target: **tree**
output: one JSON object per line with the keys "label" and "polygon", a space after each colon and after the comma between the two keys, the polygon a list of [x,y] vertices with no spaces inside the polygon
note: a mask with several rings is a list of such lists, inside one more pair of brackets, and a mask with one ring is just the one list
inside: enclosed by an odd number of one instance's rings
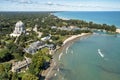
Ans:
{"label": "tree", "polygon": [[0,49],[0,62],[9,61],[11,58],[12,60],[12,55],[10,54],[8,49]]}
{"label": "tree", "polygon": [[18,76],[17,73],[13,73],[12,76],[12,80],[18,80]]}
{"label": "tree", "polygon": [[[9,76],[9,70],[10,70],[9,64],[6,63],[6,64],[0,64],[0,80],[9,80],[10,76]],[[8,66],[7,65],[8,65]],[[7,67],[6,66],[7,66]]]}
{"label": "tree", "polygon": [[32,58],[32,62],[29,69],[30,73],[37,75],[40,75],[38,74],[42,71],[45,61],[44,57],[39,53],[36,53]]}
{"label": "tree", "polygon": [[34,75],[29,73],[25,73],[27,74],[23,75],[22,80],[39,80],[38,77],[37,77]]}

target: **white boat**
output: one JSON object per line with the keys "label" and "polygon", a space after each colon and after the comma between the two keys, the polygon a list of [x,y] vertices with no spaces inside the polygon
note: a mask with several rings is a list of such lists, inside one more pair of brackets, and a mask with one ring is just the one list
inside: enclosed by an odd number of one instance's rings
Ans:
{"label": "white boat", "polygon": [[104,57],[104,53],[103,55],[100,49],[98,49],[98,52],[101,57]]}

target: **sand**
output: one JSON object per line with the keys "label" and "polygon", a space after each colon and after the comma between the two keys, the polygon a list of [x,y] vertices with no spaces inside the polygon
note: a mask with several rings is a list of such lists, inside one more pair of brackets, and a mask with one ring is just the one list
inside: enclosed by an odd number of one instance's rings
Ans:
{"label": "sand", "polygon": [[81,33],[83,34],[74,35],[68,38],[64,41],[62,46],[63,46],[70,41],[75,39],[76,38],[84,36],[89,34],[91,33]]}
{"label": "sand", "polygon": [[119,33],[120,33],[120,29],[116,29],[116,32]]}

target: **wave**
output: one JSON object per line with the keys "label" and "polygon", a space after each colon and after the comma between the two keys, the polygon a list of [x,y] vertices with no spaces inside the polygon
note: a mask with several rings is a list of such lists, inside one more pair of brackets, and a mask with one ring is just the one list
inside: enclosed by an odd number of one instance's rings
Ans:
{"label": "wave", "polygon": [[73,54],[73,50],[71,50],[71,54]]}
{"label": "wave", "polygon": [[57,73],[55,73],[54,76],[57,76]]}
{"label": "wave", "polygon": [[61,58],[61,57],[63,54],[64,53],[60,53],[59,58],[59,62]]}
{"label": "wave", "polygon": [[103,59],[104,55],[99,48],[98,51],[99,54]]}
{"label": "wave", "polygon": [[66,55],[68,53],[69,45],[66,49]]}

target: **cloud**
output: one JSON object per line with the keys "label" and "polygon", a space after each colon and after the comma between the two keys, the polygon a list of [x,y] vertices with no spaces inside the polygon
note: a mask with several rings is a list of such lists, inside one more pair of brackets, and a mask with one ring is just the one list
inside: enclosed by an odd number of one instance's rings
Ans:
{"label": "cloud", "polygon": [[72,8],[76,9],[74,8],[78,9],[82,9],[82,8],[86,10],[87,8],[90,9],[94,10],[95,9],[101,9],[99,10],[105,9],[109,9],[107,10],[111,9],[114,10],[115,9],[119,9],[120,11],[120,6],[112,5],[114,6],[109,5],[105,3],[104,4],[102,3],[97,2],[97,3],[92,2],[90,3],[85,2],[83,3],[73,3],[75,2],[71,3],[63,3],[65,4],[60,3],[48,2],[44,4],[47,5],[52,6],[63,7]]}
{"label": "cloud", "polygon": [[30,4],[34,3],[30,0],[4,0],[6,1],[18,3],[26,4]]}
{"label": "cloud", "polygon": [[[13,7],[14,9],[11,8],[12,10],[16,9],[14,10],[39,10],[37,11],[41,10],[45,11],[43,10],[49,10],[53,11],[56,10],[54,11],[58,10],[61,11],[59,10],[64,11],[62,10],[67,11],[69,10],[70,11],[76,11],[76,10],[78,11],[83,10],[81,11],[86,10],[86,11],[89,10],[93,10],[91,11],[98,10],[120,10],[120,6],[117,5],[119,4],[115,4],[111,3],[110,4],[101,2],[79,2],[81,1],[75,2],[64,1],[62,0],[63,1],[49,0],[42,0],[44,1],[40,0],[5,0],[3,1],[10,2],[12,3],[8,3],[9,4],[14,3],[11,5],[15,5]],[[7,5],[7,3],[3,3],[5,4],[0,4],[3,5],[3,9],[2,7],[1,10],[4,9],[10,9],[10,7],[9,8],[4,6]],[[25,5],[20,5],[23,4]]]}

